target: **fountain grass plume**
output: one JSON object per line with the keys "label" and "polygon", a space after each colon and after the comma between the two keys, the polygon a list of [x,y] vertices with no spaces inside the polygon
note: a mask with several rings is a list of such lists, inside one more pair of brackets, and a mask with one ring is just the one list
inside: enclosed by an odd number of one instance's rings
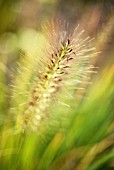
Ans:
{"label": "fountain grass plume", "polygon": [[92,40],[89,36],[85,37],[83,36],[84,30],[80,31],[79,26],[76,27],[73,32],[69,31],[69,29],[68,25],[64,24],[61,27],[61,21],[60,23],[54,24],[55,23],[49,24],[49,28],[45,28],[47,33],[49,29],[52,32],[46,35],[48,35],[49,43],[45,45],[47,47],[45,51],[46,51],[43,58],[42,58],[40,71],[36,74],[37,79],[29,95],[29,101],[26,105],[24,110],[18,117],[16,125],[19,130],[20,128],[22,132],[29,131],[27,132],[34,131],[38,131],[42,125],[42,121],[46,119],[51,113],[47,113],[49,109],[54,102],[54,97],[56,103],[56,97],[59,92],[62,88],[63,90],[67,83],[68,87],[69,86],[73,84],[74,88],[77,88],[75,83],[74,85],[74,82],[78,82],[82,80],[80,79],[85,76],[88,72],[92,72],[91,68],[93,68],[93,66],[89,63],[91,63],[90,59],[95,53],[95,49],[92,45]]}

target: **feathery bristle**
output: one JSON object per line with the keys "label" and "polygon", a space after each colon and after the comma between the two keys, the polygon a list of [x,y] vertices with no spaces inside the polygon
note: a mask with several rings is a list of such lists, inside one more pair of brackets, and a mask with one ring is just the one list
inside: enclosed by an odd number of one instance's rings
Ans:
{"label": "feathery bristle", "polygon": [[[41,126],[41,121],[45,116],[47,108],[50,106],[53,101],[54,96],[56,96],[57,91],[63,87],[67,81],[67,77],[69,81],[73,79],[75,79],[74,80],[78,78],[77,76],[83,76],[88,72],[90,71],[89,62],[90,64],[90,59],[89,59],[95,49],[95,48],[91,47],[90,41],[91,43],[91,41],[90,37],[85,38],[81,37],[83,35],[84,31],[85,30],[83,30],[77,34],[76,33],[78,29],[79,26],[77,27],[76,28],[72,34],[68,34],[68,32],[64,30],[56,30],[53,24],[52,33],[52,37],[49,35],[51,42],[47,45],[49,49],[50,52],[47,52],[47,56],[42,59],[43,66],[41,66],[41,70],[38,74],[37,76],[37,80],[31,94],[31,98],[27,105],[25,110],[22,114],[22,121],[21,125],[20,125],[23,130],[24,131],[29,130],[27,131],[32,131],[32,129],[37,129],[38,131],[40,124]],[[17,123],[18,125],[18,121],[21,122],[18,119]],[[69,77],[74,77],[70,79],[69,78]],[[72,83],[74,81],[71,81],[71,85]],[[35,118],[38,117],[38,119]]]}

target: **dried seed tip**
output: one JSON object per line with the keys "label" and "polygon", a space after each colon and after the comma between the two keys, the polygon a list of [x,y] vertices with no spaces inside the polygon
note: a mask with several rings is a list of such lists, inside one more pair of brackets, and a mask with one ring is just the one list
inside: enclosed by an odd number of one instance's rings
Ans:
{"label": "dried seed tip", "polygon": [[55,56],[58,57],[57,53],[55,53]]}
{"label": "dried seed tip", "polygon": [[61,44],[62,45],[61,48],[62,46],[64,50],[64,43],[62,41]]}
{"label": "dried seed tip", "polygon": [[40,98],[38,96],[34,96],[34,100],[36,101]]}
{"label": "dried seed tip", "polygon": [[54,68],[48,64],[49,71],[50,70],[52,70]]}
{"label": "dried seed tip", "polygon": [[30,102],[29,103],[30,106],[34,106],[36,104],[32,101]]}
{"label": "dried seed tip", "polygon": [[37,90],[35,88],[32,92],[33,94],[37,92]]}
{"label": "dried seed tip", "polygon": [[64,74],[64,72],[57,72],[57,74]]}
{"label": "dried seed tip", "polygon": [[64,68],[70,68],[70,66],[63,66],[65,67],[61,67]]}
{"label": "dried seed tip", "polygon": [[51,63],[52,63],[54,67],[55,65],[55,64],[53,60],[51,58]]}
{"label": "dried seed tip", "polygon": [[57,77],[54,81],[55,82],[59,82],[63,80],[61,78],[57,79]]}
{"label": "dried seed tip", "polygon": [[56,88],[56,86],[55,85],[51,85],[51,88]]}
{"label": "dried seed tip", "polygon": [[48,75],[44,75],[45,79],[49,78],[48,77]]}
{"label": "dried seed tip", "polygon": [[68,58],[66,59],[68,60],[73,60],[75,58],[70,57]]}
{"label": "dried seed tip", "polygon": [[68,39],[68,46],[70,43],[70,39]]}
{"label": "dried seed tip", "polygon": [[69,52],[72,52],[73,50],[74,49],[70,49]]}

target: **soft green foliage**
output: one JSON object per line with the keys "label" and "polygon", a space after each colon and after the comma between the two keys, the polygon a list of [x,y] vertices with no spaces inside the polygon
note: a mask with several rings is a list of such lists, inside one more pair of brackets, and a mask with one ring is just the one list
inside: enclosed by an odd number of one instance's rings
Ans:
{"label": "soft green foliage", "polygon": [[[114,79],[114,12],[114,0],[36,0],[0,0],[0,170],[114,170]],[[54,22],[45,24],[52,17]],[[44,30],[40,27],[44,24]],[[76,29],[73,33],[73,29],[76,25]],[[96,37],[93,41],[90,37]],[[54,18],[59,18],[58,21]],[[81,26],[77,27],[78,23]]]}
{"label": "soft green foliage", "polygon": [[[113,148],[113,120],[114,118],[112,105],[114,89],[113,88],[114,78],[113,80],[114,72],[114,67],[105,69],[105,77],[103,72],[96,80],[96,84],[92,86],[88,93],[88,98],[75,109],[75,105],[71,113],[69,112],[70,116],[65,116],[65,118],[69,123],[68,127],[66,127],[65,131],[58,130],[56,127],[55,120],[51,120],[51,124],[47,122],[50,126],[44,130],[40,135],[37,133],[28,134],[27,136],[24,134],[14,134],[14,130],[2,129],[0,137],[0,159],[1,169],[20,169],[24,170],[26,169],[51,170],[61,169],[62,170],[67,169],[71,170],[72,169],[81,170],[85,169],[89,170],[100,169],[104,165],[106,166],[108,162],[112,161],[114,157]],[[56,118],[56,122],[59,121],[60,118]],[[99,88],[102,87],[102,90]],[[104,92],[109,91],[106,93]]]}
{"label": "soft green foliage", "polygon": [[[3,89],[0,98],[0,109],[1,113],[0,122],[1,126],[0,131],[0,166],[1,170],[80,170],[109,170],[113,167],[114,155],[113,146],[114,142],[114,115],[113,111],[114,91],[114,65],[110,64],[101,71],[93,66],[93,61],[91,61],[91,57],[98,56],[98,53],[90,51],[94,50],[88,43],[92,44],[90,38],[80,37],[83,31],[74,33],[70,36],[59,30],[58,32],[53,32],[54,42],[50,40],[52,44],[51,45],[51,52],[42,55],[40,51],[39,54],[42,57],[43,65],[39,66],[39,62],[40,58],[32,55],[30,56],[25,54],[19,59],[16,73],[13,79],[13,87],[11,87],[10,92],[6,98],[7,87],[5,85],[5,66],[1,61],[1,65],[4,69],[1,71],[0,76],[1,81],[0,86]],[[100,50],[99,44],[101,44],[101,49],[103,49],[103,40],[98,38],[95,43],[97,50]],[[38,112],[36,128],[32,127],[31,123],[35,118],[36,108]],[[9,105],[7,105],[6,110],[7,114],[3,117],[5,110],[3,106],[7,104],[8,99],[10,99]],[[48,95],[44,103],[44,96]],[[97,75],[91,73],[95,73],[98,71]],[[65,71],[67,67],[69,71]],[[106,42],[107,37],[105,37]]]}

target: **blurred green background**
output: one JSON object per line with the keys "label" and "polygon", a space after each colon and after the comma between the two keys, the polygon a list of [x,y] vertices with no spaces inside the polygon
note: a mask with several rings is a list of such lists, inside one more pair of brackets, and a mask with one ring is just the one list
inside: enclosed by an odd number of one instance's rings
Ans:
{"label": "blurred green background", "polygon": [[55,19],[64,20],[69,23],[70,27],[77,26],[75,25],[80,24],[82,28],[86,30],[87,35],[92,36],[90,37],[95,37],[97,50],[103,52],[100,56],[95,59],[94,64],[99,67],[99,71],[108,64],[112,64],[114,60],[114,47],[113,49],[114,43],[114,16],[113,18],[114,10],[114,0],[107,1],[109,0],[5,0],[1,0],[0,3],[0,87],[1,91],[0,98],[0,113],[6,114],[7,110],[9,106],[9,100],[10,89],[8,85],[11,84],[12,79],[11,75],[15,73],[16,65],[16,61],[19,61],[20,53],[39,57],[42,50],[41,50],[44,43],[44,35],[42,29],[42,25],[45,25],[46,22]]}
{"label": "blurred green background", "polygon": [[[10,111],[11,99],[12,92],[10,85],[14,79],[11,75],[17,76],[17,62],[20,62],[22,55],[35,56],[30,61],[30,62],[35,58],[39,59],[42,55],[42,49],[45,45],[45,36],[42,27],[47,22],[55,19],[64,20],[69,23],[70,27],[73,27],[79,24],[82,28],[86,30],[86,34],[92,37],[95,37],[95,44],[97,51],[101,51],[101,54],[95,57],[92,62],[98,69],[98,73],[92,76],[93,84],[87,92],[87,97],[91,99],[88,100],[82,105],[77,106],[74,110],[72,109],[73,116],[68,120],[70,121],[69,125],[66,129],[67,132],[64,140],[63,134],[56,134],[56,131],[47,133],[46,131],[44,136],[51,134],[49,139],[43,144],[33,136],[33,142],[30,138],[25,141],[23,149],[18,151],[19,157],[23,152],[22,159],[17,157],[16,158],[8,156],[5,158],[1,156],[3,151],[6,156],[10,151],[8,150],[2,151],[2,147],[7,148],[7,142],[8,138],[6,132],[5,140],[1,129],[1,136],[0,163],[3,170],[6,169],[17,170],[21,166],[21,170],[24,169],[30,170],[34,169],[45,170],[53,170],[57,169],[62,170],[86,170],[95,170],[99,169],[104,170],[114,170],[114,151],[113,144],[114,138],[113,134],[114,130],[114,106],[114,50],[114,0],[0,0],[0,126],[2,127],[4,123],[8,121],[7,118]],[[20,141],[20,136],[18,136],[17,141],[12,137],[10,142],[11,146],[9,147],[17,146]],[[88,159],[94,151],[94,155],[92,159]],[[35,151],[36,147],[40,150],[37,154]],[[39,166],[37,169],[37,155],[38,157]],[[108,135],[112,137],[107,142]],[[27,162],[31,161],[35,163],[34,165]],[[75,118],[75,111],[79,115]],[[65,167],[61,162],[64,160]],[[77,129],[77,134],[73,134]],[[93,148],[97,146],[97,151]],[[66,165],[68,161],[70,165]],[[81,115],[85,112],[84,116]],[[85,146],[84,150],[82,146]],[[93,160],[95,157],[95,163]],[[78,160],[80,163],[78,166]],[[81,151],[82,155],[79,154]]]}

